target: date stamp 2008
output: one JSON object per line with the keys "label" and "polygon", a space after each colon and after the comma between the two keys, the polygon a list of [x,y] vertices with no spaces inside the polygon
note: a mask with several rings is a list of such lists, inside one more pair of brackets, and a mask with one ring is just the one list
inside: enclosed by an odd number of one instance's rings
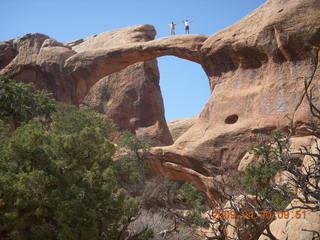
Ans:
{"label": "date stamp 2008", "polygon": [[213,219],[235,219],[241,217],[245,219],[273,219],[271,218],[276,217],[279,219],[284,219],[295,218],[297,219],[306,218],[306,211],[304,210],[299,210],[301,209],[286,211],[288,210],[280,210],[276,211],[268,210],[254,211],[250,209],[246,210],[242,210],[242,211],[237,213],[235,210],[222,210],[214,209],[211,211],[210,218]]}

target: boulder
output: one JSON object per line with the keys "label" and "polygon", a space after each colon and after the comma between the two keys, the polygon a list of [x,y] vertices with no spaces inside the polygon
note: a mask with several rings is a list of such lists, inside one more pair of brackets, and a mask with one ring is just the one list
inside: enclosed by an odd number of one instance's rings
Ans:
{"label": "boulder", "polygon": [[[287,219],[283,217],[279,218],[279,217],[274,221],[270,225],[270,230],[275,237],[279,240],[285,240],[289,239],[300,240],[312,240],[317,239],[318,235],[320,231],[320,212],[313,212],[309,210],[301,209],[295,209],[289,211],[289,216]],[[270,238],[263,235],[262,234],[258,240],[270,240]],[[295,204],[301,205],[301,203],[298,203],[296,199],[290,204],[297,205]]]}

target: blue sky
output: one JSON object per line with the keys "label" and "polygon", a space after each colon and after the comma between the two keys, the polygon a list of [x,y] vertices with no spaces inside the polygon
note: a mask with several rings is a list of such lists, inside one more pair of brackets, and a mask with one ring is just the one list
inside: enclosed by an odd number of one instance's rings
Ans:
{"label": "blue sky", "polygon": [[[183,34],[182,19],[189,19],[193,21],[190,26],[190,32],[196,34],[205,34],[210,35],[234,23],[262,4],[266,0],[155,0],[52,0],[0,0],[0,41],[15,38],[25,34],[38,32],[46,34],[55,39],[62,42],[75,40],[106,31],[138,24],[153,24],[158,32],[156,38],[164,37],[169,35],[169,23],[173,21],[178,22],[176,29],[176,34]],[[158,58],[160,73],[160,83],[165,105],[166,121],[198,115],[210,95],[208,80],[199,64],[169,56]]]}

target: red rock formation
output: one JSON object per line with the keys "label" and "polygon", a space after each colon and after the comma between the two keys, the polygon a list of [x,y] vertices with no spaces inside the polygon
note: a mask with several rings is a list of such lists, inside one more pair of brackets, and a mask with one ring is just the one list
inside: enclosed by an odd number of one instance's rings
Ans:
{"label": "red rock formation", "polygon": [[[156,60],[138,63],[123,70],[105,77],[103,79],[95,78],[94,82],[89,82],[88,74],[84,73],[79,79],[72,76],[64,66],[65,60],[71,56],[84,51],[95,51],[102,48],[113,48],[119,45],[124,45],[136,42],[143,42],[153,39],[156,33],[153,27],[149,25],[140,25],[113,31],[107,32],[69,43],[63,44],[41,34],[29,34],[17,39],[0,43],[1,54],[0,58],[1,74],[10,76],[20,81],[33,82],[36,88],[45,89],[52,93],[57,100],[78,104],[88,94],[85,99],[84,104],[94,108],[99,112],[105,114],[117,124],[121,130],[139,131],[140,135],[151,140],[157,145],[172,144],[172,139],[167,127],[164,115],[163,102],[159,85],[159,73]],[[111,67],[107,65],[105,68]],[[96,81],[96,85],[92,87]]]}
{"label": "red rock formation", "polygon": [[137,132],[141,138],[151,140],[155,145],[172,144],[172,139],[164,117],[163,102],[159,85],[159,74],[156,60],[141,62],[130,66],[119,72],[110,75],[100,80],[92,87],[87,95],[84,99],[83,104],[95,109],[99,112],[104,114],[115,122],[120,130],[124,130],[128,129]]}
{"label": "red rock formation", "polygon": [[113,46],[106,48],[100,48],[98,49],[80,52],[69,58],[65,63],[65,69],[77,83],[80,87],[77,88],[77,95],[80,102],[84,96],[92,86],[92,85],[100,79],[105,76],[123,69],[132,64],[137,62],[150,60],[165,55],[172,55],[192,61],[200,63],[200,53],[199,51],[203,42],[209,37],[201,35],[181,35],[178,36],[163,38],[141,43],[133,43],[122,45]]}
{"label": "red rock formation", "polygon": [[[45,89],[52,93],[57,100],[78,104],[84,100],[85,104],[91,106],[104,113],[118,124],[121,130],[128,129],[136,132],[144,138],[150,139],[158,145],[165,145],[172,144],[172,139],[165,121],[162,98],[159,85],[159,74],[155,60],[143,63],[138,62],[154,59],[156,57],[170,54],[199,62],[199,50],[203,41],[207,39],[207,36],[194,35],[182,36],[151,41],[156,33],[152,25],[139,25],[131,27],[103,33],[87,38],[64,44],[58,42],[42,34],[28,34],[20,38],[0,43],[0,47],[3,51],[0,56],[0,75],[6,75],[20,81],[33,82],[36,88]],[[108,90],[105,94],[99,90],[108,83]],[[128,67],[129,65],[136,63],[136,65]],[[89,94],[89,91],[96,84]]]}
{"label": "red rock formation", "polygon": [[169,130],[171,134],[173,141],[177,140],[180,136],[186,132],[191,126],[193,126],[197,118],[197,116],[193,116],[193,117],[181,119],[174,120],[170,122],[167,123],[168,125]]}
{"label": "red rock formation", "polygon": [[17,39],[1,42],[0,47],[5,52],[1,52],[0,61],[1,62],[0,75],[6,75],[12,77],[17,80],[25,82],[33,82],[38,89],[45,89],[52,93],[55,98],[62,101],[71,102],[76,102],[75,89],[74,83],[70,77],[64,73],[64,64],[65,60],[76,53],[76,52],[43,34],[27,34]]}
{"label": "red rock formation", "polygon": [[[150,140],[156,145],[168,145],[173,143],[164,116],[163,101],[159,84],[159,72],[156,59],[144,62],[139,62],[127,67],[120,71],[109,75],[101,79],[91,87],[87,85],[87,75],[84,75],[84,82],[80,82],[82,78],[76,79],[77,84],[83,86],[77,89],[77,96],[86,95],[82,103],[95,109],[99,112],[105,115],[116,123],[120,130],[129,130],[138,132],[140,136],[145,139]],[[66,44],[78,53],[93,51],[99,51],[99,49],[112,49],[118,46],[122,46],[134,43],[148,41],[153,39],[156,33],[153,27],[149,25],[142,25],[131,27],[103,33],[73,42]],[[107,70],[111,65],[106,65]]]}
{"label": "red rock formation", "polygon": [[[150,60],[159,56],[172,55],[200,63],[209,77],[212,95],[195,123],[170,146],[154,148],[149,159],[155,169],[174,178],[192,181],[207,194],[209,199],[215,199],[214,179],[224,177],[237,169],[240,161],[257,134],[270,132],[274,128],[284,128],[292,124],[297,127],[297,134],[304,134],[303,125],[311,116],[303,94],[305,80],[311,86],[317,86],[320,78],[319,66],[320,28],[320,0],[269,0],[235,25],[209,37],[197,35],[184,35],[143,42],[124,44],[120,42],[109,48],[107,43],[98,49],[86,50],[86,46],[96,46],[100,44],[93,38],[85,44],[80,52],[76,53],[66,46],[49,45],[56,51],[43,52],[45,59],[36,57],[42,50],[40,42],[44,42],[45,36],[29,45],[28,39],[23,40],[17,55],[9,64],[7,63],[16,53],[10,47],[1,63],[5,67],[0,74],[8,74],[18,78],[22,72],[25,79],[41,78],[44,73],[49,75],[54,71],[62,73],[51,79],[52,83],[46,83],[47,89],[51,87],[59,92],[59,98],[70,102],[81,102],[92,86],[99,80],[107,75],[118,71],[136,62]],[[152,27],[139,27],[130,33],[140,40],[152,33]],[[142,128],[151,133],[158,133],[154,129]],[[76,47],[82,40],[67,45]],[[163,122],[157,122],[158,130],[163,126]],[[39,69],[37,58],[43,65]],[[72,94],[66,95],[66,89],[70,90]],[[131,123],[137,122],[133,117]]]}
{"label": "red rock formation", "polygon": [[[304,96],[304,81],[318,87],[320,77],[319,58],[320,36],[320,3],[316,0],[308,0],[304,1],[296,0],[289,1],[269,0],[259,8],[234,25],[208,38],[201,48],[201,63],[209,78],[212,91],[212,95],[204,108],[195,124],[189,129],[170,146],[153,149],[153,160],[157,156],[164,162],[173,161],[183,167],[193,167],[188,164],[191,158],[195,165],[206,170],[198,172],[205,176],[222,177],[237,169],[240,161],[251,144],[260,133],[266,133],[276,128],[281,129],[286,127],[292,123],[297,127],[296,135],[306,134],[300,126],[310,118],[309,108]],[[182,176],[178,170],[167,169],[171,175]],[[198,181],[199,177],[193,175],[193,182]],[[174,161],[169,157],[175,155]],[[203,188],[203,192],[207,192],[207,188]]]}

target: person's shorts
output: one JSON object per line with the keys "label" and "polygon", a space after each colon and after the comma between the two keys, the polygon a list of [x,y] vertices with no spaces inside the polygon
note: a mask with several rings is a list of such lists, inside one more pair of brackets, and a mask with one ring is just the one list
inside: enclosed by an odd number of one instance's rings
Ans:
{"label": "person's shorts", "polygon": [[185,26],[185,30],[189,30],[189,26]]}

